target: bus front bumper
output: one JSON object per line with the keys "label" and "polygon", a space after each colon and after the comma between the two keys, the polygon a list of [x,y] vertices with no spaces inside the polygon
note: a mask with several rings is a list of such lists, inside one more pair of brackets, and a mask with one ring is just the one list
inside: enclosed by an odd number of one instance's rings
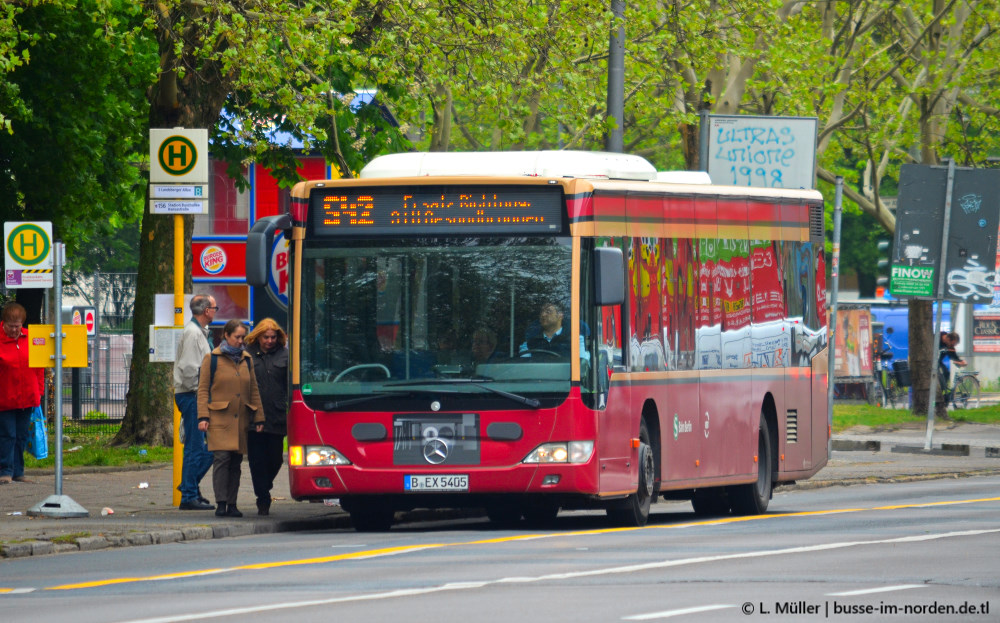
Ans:
{"label": "bus front bumper", "polygon": [[581,464],[519,464],[507,467],[451,466],[444,468],[415,465],[411,466],[397,466],[387,469],[362,468],[356,465],[330,466],[289,466],[291,496],[297,500],[335,498],[348,495],[403,495],[444,494],[449,496],[511,494],[569,494],[596,495],[600,492],[596,460]]}

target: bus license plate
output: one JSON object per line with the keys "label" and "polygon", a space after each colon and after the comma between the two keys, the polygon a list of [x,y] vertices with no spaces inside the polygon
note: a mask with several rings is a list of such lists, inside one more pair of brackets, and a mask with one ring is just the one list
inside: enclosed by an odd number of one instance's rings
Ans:
{"label": "bus license plate", "polygon": [[431,491],[464,492],[468,491],[468,475],[408,475],[404,476],[404,488],[408,491]]}

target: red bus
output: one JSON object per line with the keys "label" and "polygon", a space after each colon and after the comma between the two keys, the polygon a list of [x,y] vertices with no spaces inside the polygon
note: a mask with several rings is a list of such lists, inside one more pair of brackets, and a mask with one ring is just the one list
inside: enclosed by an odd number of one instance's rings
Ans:
{"label": "red bus", "polygon": [[665,181],[645,159],[618,153],[560,152],[411,153],[377,157],[355,179],[302,182],[293,188],[290,214],[260,220],[249,233],[247,272],[251,286],[266,283],[277,230],[288,240],[291,403],[288,424],[290,486],[295,500],[339,499],[358,530],[387,530],[398,510],[440,507],[482,507],[494,523],[549,523],[561,509],[601,508],[616,525],[644,525],[657,499],[689,499],[700,514],[765,512],[775,484],[811,477],[828,459],[827,360],[822,196],[817,191],[715,186],[682,174]]}

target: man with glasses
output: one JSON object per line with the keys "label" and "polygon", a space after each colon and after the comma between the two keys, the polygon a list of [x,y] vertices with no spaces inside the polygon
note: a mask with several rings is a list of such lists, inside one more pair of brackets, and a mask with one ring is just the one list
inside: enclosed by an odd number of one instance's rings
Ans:
{"label": "man with glasses", "polygon": [[216,301],[212,296],[205,294],[195,294],[191,299],[189,305],[193,317],[184,327],[176,354],[173,371],[175,395],[175,402],[181,415],[184,438],[181,484],[177,487],[181,494],[180,510],[210,510],[216,508],[200,494],[200,483],[213,463],[213,454],[207,450],[204,432],[198,430],[197,395],[200,367],[204,359],[212,350],[208,327],[214,318],[218,309]]}
{"label": "man with glasses", "polygon": [[558,304],[553,301],[546,301],[540,309],[538,322],[531,325],[526,332],[524,341],[519,348],[519,352],[522,357],[531,357],[532,353],[541,353],[555,355],[566,358],[570,356],[569,330],[564,331],[563,323],[564,313]]}

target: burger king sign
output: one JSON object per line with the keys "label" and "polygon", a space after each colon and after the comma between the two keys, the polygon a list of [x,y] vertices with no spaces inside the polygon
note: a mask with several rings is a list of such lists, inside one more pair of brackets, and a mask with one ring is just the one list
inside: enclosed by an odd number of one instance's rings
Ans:
{"label": "burger king sign", "polygon": [[225,280],[229,282],[245,278],[245,241],[199,240],[192,240],[192,277],[197,281],[201,280],[214,281]]}
{"label": "burger king sign", "polygon": [[210,244],[203,249],[199,259],[202,270],[208,275],[217,276],[224,271],[227,263],[227,254],[223,248],[214,244]]}

